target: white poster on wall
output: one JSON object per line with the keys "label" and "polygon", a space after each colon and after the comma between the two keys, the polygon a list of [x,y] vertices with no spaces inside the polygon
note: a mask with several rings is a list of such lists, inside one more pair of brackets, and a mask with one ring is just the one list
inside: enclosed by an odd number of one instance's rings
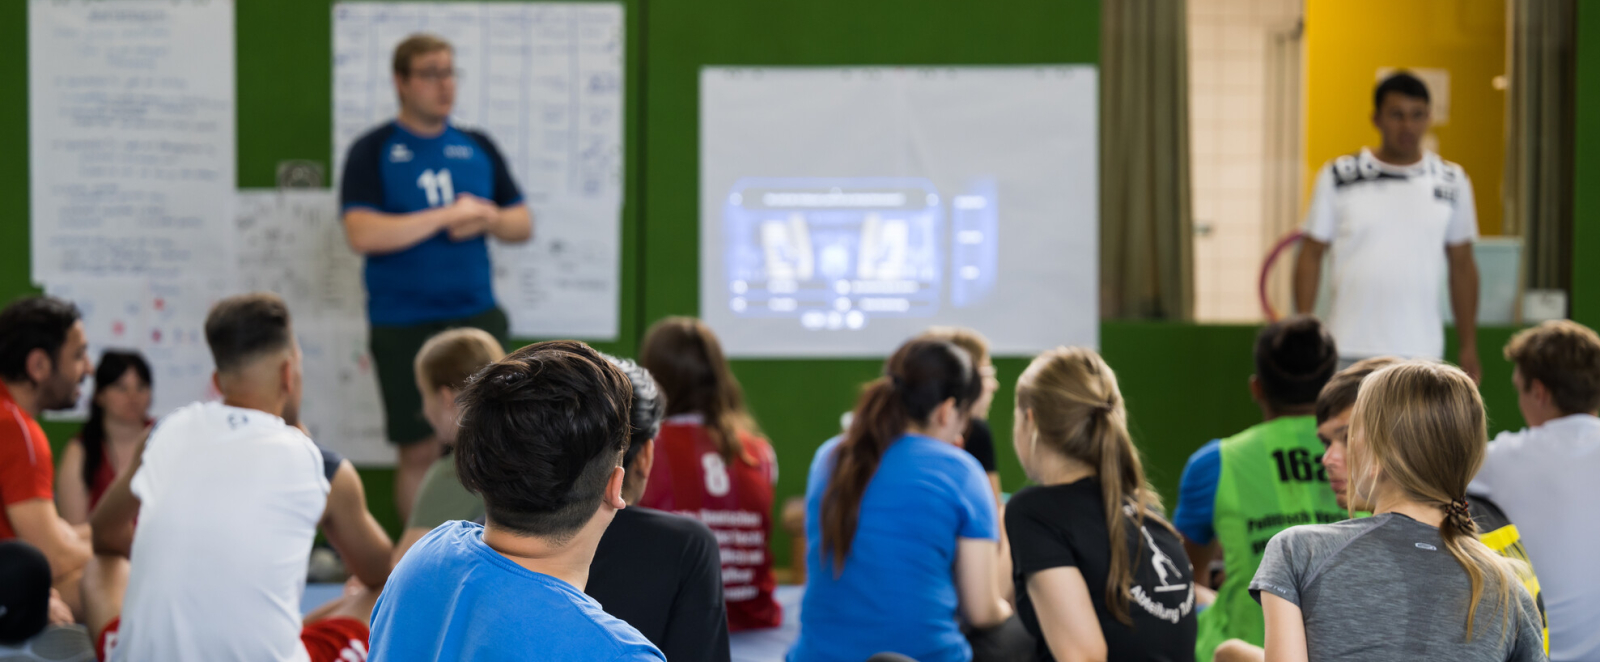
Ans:
{"label": "white poster on wall", "polygon": [[1098,346],[1098,145],[1096,68],[1087,65],[991,67],[704,68],[700,77],[700,311],[733,357],[884,356],[907,338],[933,325],[960,325],[984,332],[997,354],[1028,355],[1062,344]]}
{"label": "white poster on wall", "polygon": [[[212,304],[230,293],[224,281],[201,278],[123,278],[107,276],[71,276],[52,279],[45,287],[46,293],[75,303],[82,314],[91,360],[97,363],[106,349],[138,351],[151,366],[153,387],[150,415],[159,417],[193,401],[221,399],[212,382],[214,366],[203,332],[204,320]],[[86,415],[93,387],[93,380],[85,382],[78,409],[52,415],[51,419],[79,419]]]}
{"label": "white poster on wall", "polygon": [[383,409],[374,365],[369,351],[361,259],[347,248],[334,193],[326,190],[282,191],[266,189],[238,191],[235,222],[238,257],[238,291],[270,291],[282,296],[290,309],[293,327],[303,355],[304,385],[300,416],[315,441],[361,465],[392,464],[395,451],[385,442]]}
{"label": "white poster on wall", "polygon": [[[334,177],[341,177],[348,146],[366,132],[395,118],[397,107],[392,75],[393,48],[412,33],[432,33],[452,43],[458,76],[453,123],[482,129],[496,142],[534,214],[534,240],[521,246],[493,246],[496,296],[509,313],[513,336],[614,339],[618,332],[623,162],[624,9],[620,3],[349,2],[334,5]],[[576,254],[594,258],[579,263]]]}
{"label": "white poster on wall", "polygon": [[46,286],[64,278],[100,277],[177,278],[189,273],[224,274],[232,264],[230,206],[235,186],[234,11],[232,0],[33,0],[29,3],[28,73],[31,251],[33,280]]}

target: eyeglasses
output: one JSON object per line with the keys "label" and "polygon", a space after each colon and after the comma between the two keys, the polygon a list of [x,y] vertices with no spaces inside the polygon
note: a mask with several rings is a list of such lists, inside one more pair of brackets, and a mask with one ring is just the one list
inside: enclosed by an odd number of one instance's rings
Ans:
{"label": "eyeglasses", "polygon": [[423,69],[412,72],[412,76],[419,78],[426,82],[435,83],[451,80],[459,79],[462,72],[458,69]]}

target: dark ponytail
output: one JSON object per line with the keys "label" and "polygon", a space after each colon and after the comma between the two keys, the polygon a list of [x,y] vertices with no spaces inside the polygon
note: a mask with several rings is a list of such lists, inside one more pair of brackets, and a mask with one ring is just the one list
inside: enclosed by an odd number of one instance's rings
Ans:
{"label": "dark ponytail", "polygon": [[92,489],[94,478],[104,459],[104,449],[106,438],[104,409],[98,402],[98,395],[121,379],[131,368],[147,387],[153,387],[151,368],[139,352],[133,351],[105,350],[95,370],[93,395],[90,400],[89,415],[79,434],[79,439],[84,451],[82,474],[84,484]]}
{"label": "dark ponytail", "polygon": [[901,346],[887,361],[884,376],[868,384],[857,403],[850,426],[834,453],[834,467],[823,496],[821,511],[822,548],[837,577],[849,553],[857,527],[860,505],[866,489],[889,446],[915,424],[925,424],[941,403],[954,398],[957,411],[964,413],[981,393],[981,379],[971,358],[965,351],[947,341],[933,340],[913,340]]}

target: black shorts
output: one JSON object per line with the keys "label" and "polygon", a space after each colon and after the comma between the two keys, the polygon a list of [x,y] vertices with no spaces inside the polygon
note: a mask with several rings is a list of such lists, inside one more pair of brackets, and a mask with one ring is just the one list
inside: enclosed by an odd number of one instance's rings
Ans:
{"label": "black shorts", "polygon": [[482,329],[497,338],[504,347],[508,342],[508,320],[503,311],[496,307],[474,316],[403,326],[372,326],[370,333],[370,345],[385,410],[386,436],[391,443],[404,447],[432,437],[433,430],[422,414],[422,401],[416,385],[414,364],[417,353],[429,338],[451,328],[472,327]]}

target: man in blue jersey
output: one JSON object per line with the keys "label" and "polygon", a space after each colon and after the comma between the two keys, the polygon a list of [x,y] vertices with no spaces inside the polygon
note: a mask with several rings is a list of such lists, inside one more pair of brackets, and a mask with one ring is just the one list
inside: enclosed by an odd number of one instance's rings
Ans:
{"label": "man in blue jersey", "polygon": [[395,497],[401,519],[407,518],[424,472],[441,455],[442,447],[423,416],[411,361],[426,339],[448,328],[469,326],[484,329],[506,343],[508,319],[495,303],[487,238],[491,236],[504,242],[523,242],[531,236],[532,218],[508,167],[493,142],[483,133],[454,127],[448,120],[454,102],[456,74],[451,45],[437,37],[418,33],[396,46],[392,67],[399,104],[398,118],[363,135],[350,148],[341,185],[343,222],[351,248],[366,257],[365,271],[372,350],[385,405],[387,437],[399,447]]}

